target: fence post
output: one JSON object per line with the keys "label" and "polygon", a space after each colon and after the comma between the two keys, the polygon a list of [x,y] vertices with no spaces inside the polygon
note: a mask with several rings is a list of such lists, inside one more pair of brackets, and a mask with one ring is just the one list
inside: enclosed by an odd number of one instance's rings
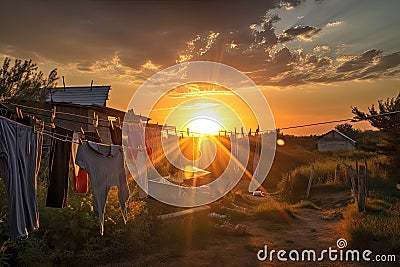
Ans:
{"label": "fence post", "polygon": [[312,183],[314,174],[314,165],[312,165],[312,169],[309,179],[307,189],[306,195],[306,199],[308,199]]}
{"label": "fence post", "polygon": [[365,211],[366,195],[366,167],[362,165],[360,166],[359,167],[359,177],[358,181],[359,185],[359,192],[358,190],[359,196],[359,200],[358,205],[360,213]]}
{"label": "fence post", "polygon": [[355,163],[356,164],[355,168],[357,173],[357,178],[359,174],[359,164],[357,159]]}
{"label": "fence post", "polygon": [[358,201],[358,185],[355,180],[355,174],[359,172],[355,170],[354,170],[352,166],[351,165],[347,165],[343,160],[342,163],[342,164],[346,166],[349,171],[350,169],[350,176],[351,182],[353,193],[354,198],[357,203]]}
{"label": "fence post", "polygon": [[368,173],[369,169],[368,168],[367,159],[364,160],[365,164],[365,190],[366,196],[368,199],[369,195],[368,182]]}

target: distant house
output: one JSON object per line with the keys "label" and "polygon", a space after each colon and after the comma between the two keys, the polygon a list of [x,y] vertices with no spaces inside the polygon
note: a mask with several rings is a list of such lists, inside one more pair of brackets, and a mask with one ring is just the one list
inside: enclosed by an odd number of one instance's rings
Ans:
{"label": "distant house", "polygon": [[[85,131],[94,131],[95,129],[93,121],[95,113],[98,117],[98,130],[103,143],[111,143],[108,120],[111,119],[118,120],[122,123],[125,115],[125,111],[118,110],[113,108],[107,107],[107,102],[111,86],[80,86],[78,87],[66,87],[52,88],[49,90],[49,94],[46,100],[47,105],[51,108],[56,107],[56,115],[55,122],[56,124],[69,129],[79,131],[81,128]],[[151,119],[146,117],[137,115],[139,119],[146,122]],[[68,115],[70,114],[74,114],[76,116]]]}
{"label": "distant house", "polygon": [[318,151],[328,151],[349,150],[355,150],[355,145],[356,141],[345,135],[336,130],[331,130],[318,138],[317,143]]}

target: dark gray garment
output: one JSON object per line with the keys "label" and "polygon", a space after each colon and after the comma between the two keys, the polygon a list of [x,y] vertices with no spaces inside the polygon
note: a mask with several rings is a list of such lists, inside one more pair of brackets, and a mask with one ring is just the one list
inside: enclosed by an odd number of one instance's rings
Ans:
{"label": "dark gray garment", "polygon": [[41,155],[41,149],[43,137],[42,133],[35,134],[33,128],[10,120],[0,116],[0,171],[4,179],[8,195],[9,211],[9,220],[11,236],[12,240],[24,238],[30,233],[38,229],[39,225],[39,219],[36,186],[37,183],[36,178],[39,168],[39,164]]}
{"label": "dark gray garment", "polygon": [[93,200],[94,210],[98,213],[100,222],[100,233],[103,234],[104,230],[104,210],[109,190],[113,186],[118,186],[118,196],[124,220],[126,222],[127,218],[126,209],[126,203],[129,197],[129,192],[124,165],[124,159],[121,146],[115,145],[105,145],[88,141],[79,146],[75,162],[81,168],[86,170],[89,175],[93,192]]}

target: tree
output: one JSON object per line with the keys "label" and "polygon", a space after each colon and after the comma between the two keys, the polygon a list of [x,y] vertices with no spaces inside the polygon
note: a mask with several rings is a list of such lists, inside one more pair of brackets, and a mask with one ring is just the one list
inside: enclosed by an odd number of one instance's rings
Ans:
{"label": "tree", "polygon": [[392,166],[395,172],[400,173],[400,92],[397,97],[391,98],[386,99],[386,101],[378,100],[378,109],[376,109],[374,105],[368,108],[368,113],[362,112],[356,107],[352,107],[352,113],[356,116],[353,118],[360,120],[368,120],[371,124],[373,126],[379,129],[383,134],[383,141],[382,146],[384,149],[384,153],[391,157],[392,161]]}
{"label": "tree", "polygon": [[361,131],[352,127],[354,126],[348,123],[343,123],[345,124],[339,124],[335,126],[335,129],[340,132],[353,139],[353,140],[357,140],[359,137]]}
{"label": "tree", "polygon": [[56,81],[58,80],[57,73],[57,69],[53,69],[45,79],[42,71],[38,71],[37,65],[30,60],[23,61],[19,59],[15,60],[14,66],[10,66],[11,58],[6,57],[4,61],[3,66],[0,70],[0,101],[8,101],[18,103],[29,101],[36,102],[44,102],[44,101],[48,94],[47,88],[51,88],[56,86]]}

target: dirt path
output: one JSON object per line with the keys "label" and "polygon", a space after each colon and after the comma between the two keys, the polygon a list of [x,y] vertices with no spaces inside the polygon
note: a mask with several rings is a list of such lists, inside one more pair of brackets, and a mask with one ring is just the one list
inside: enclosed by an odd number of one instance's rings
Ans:
{"label": "dirt path", "polygon": [[[273,224],[262,221],[243,221],[242,223],[247,229],[248,235],[244,236],[227,236],[215,241],[215,245],[207,247],[207,249],[190,251],[186,252],[184,256],[166,264],[165,266],[283,266],[286,264],[277,262],[276,253],[273,261],[260,262],[257,258],[257,252],[267,244],[269,252],[272,248],[277,251],[281,249],[289,250],[313,249],[318,252],[330,247],[335,248],[337,239],[341,238],[337,224],[341,217],[332,216],[333,213],[314,209],[300,209],[296,212],[299,218],[288,224],[277,223]],[[296,264],[296,266],[309,266],[311,263],[305,264]],[[328,266],[324,262],[321,266]],[[317,266],[314,262],[312,266]]]}
{"label": "dirt path", "polygon": [[[241,220],[240,224],[245,226],[247,234],[239,235],[232,233],[223,233],[217,236],[208,236],[209,241],[207,246],[201,248],[189,248],[174,257],[166,257],[161,253],[155,253],[136,260],[124,260],[119,264],[112,264],[112,266],[285,266],[289,263],[299,266],[344,266],[350,265],[337,262],[333,263],[328,261],[307,263],[295,262],[279,262],[275,253],[273,261],[267,260],[263,262],[257,259],[257,252],[267,244],[269,251],[283,249],[287,251],[293,250],[314,249],[318,256],[321,251],[330,247],[337,249],[336,241],[343,237],[340,230],[339,223],[342,218],[341,213],[351,198],[349,191],[330,193],[315,193],[310,200],[314,203],[319,203],[321,209],[309,208],[297,208],[294,212],[296,217],[284,222],[273,223],[265,220],[252,220],[248,218]],[[256,199],[258,202],[267,201],[275,201],[270,197]]]}

